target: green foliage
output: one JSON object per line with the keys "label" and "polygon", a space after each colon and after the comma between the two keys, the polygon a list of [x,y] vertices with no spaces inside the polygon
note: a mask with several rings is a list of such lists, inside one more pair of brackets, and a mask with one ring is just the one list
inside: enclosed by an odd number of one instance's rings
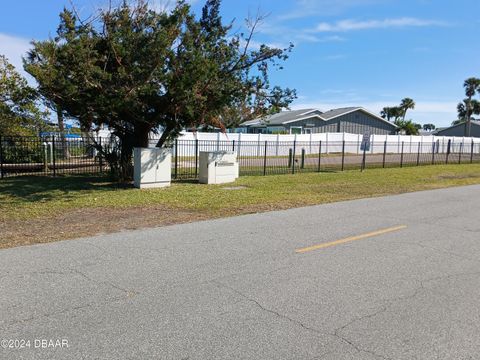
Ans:
{"label": "green foliage", "polygon": [[44,148],[41,141],[37,137],[14,136],[2,137],[2,153],[3,157],[2,161],[7,164],[16,163],[36,163],[43,162],[44,158]]}
{"label": "green foliage", "polygon": [[[145,1],[139,0],[132,5],[125,1],[119,6],[103,10],[91,22],[82,22],[73,11],[65,9],[60,16],[60,24],[55,38],[35,43],[25,62],[25,69],[36,78],[41,94],[71,117],[78,119],[84,130],[106,125],[119,140],[119,153],[104,155],[114,161],[118,161],[119,177],[124,180],[129,177],[133,146],[147,147],[149,133],[161,131],[162,135],[157,146],[168,146],[184,128],[211,126],[224,129],[225,114],[231,109],[241,105],[251,113],[266,114],[281,110],[295,98],[295,91],[271,86],[268,75],[272,67],[280,68],[279,63],[285,60],[291,48],[277,49],[262,45],[257,49],[250,49],[253,34],[258,21],[251,22],[249,34],[232,34],[232,24],[223,25],[219,13],[221,0],[207,0],[199,19],[192,13],[189,5],[180,0],[171,13],[160,13],[150,9]],[[98,151],[106,152],[98,143]]]}
{"label": "green foliage", "polygon": [[409,98],[403,98],[399,106],[391,107],[384,107],[380,113],[381,117],[389,121],[393,120],[394,124],[400,121],[400,120],[405,121],[406,114],[409,109],[415,109],[415,103],[413,99]]}
{"label": "green foliage", "polygon": [[464,84],[466,99],[459,103],[457,106],[458,119],[466,121],[474,115],[480,115],[480,101],[473,99],[476,93],[480,93],[480,79],[474,78],[470,78],[465,80]]}
{"label": "green foliage", "polygon": [[423,130],[428,131],[432,131],[436,129],[436,126],[433,124],[424,124],[423,126]]}
{"label": "green foliage", "polygon": [[416,104],[415,103],[413,99],[409,98],[403,98],[399,107],[401,109],[402,119],[403,120],[405,121],[406,114],[409,109],[414,109]]}
{"label": "green foliage", "polygon": [[393,119],[395,121],[399,119],[402,115],[400,107],[384,107],[380,113],[381,117],[389,121],[390,121]]}
{"label": "green foliage", "polygon": [[6,136],[11,135],[32,135],[44,129],[47,113],[40,111],[36,103],[37,95],[34,89],[28,86],[27,82],[14,68],[3,55],[0,55],[0,135]]}
{"label": "green foliage", "polygon": [[399,130],[399,131],[403,132],[407,135],[418,135],[421,127],[421,125],[415,123],[411,120],[407,120],[399,119],[394,122],[397,126]]}
{"label": "green foliage", "polygon": [[465,80],[463,85],[465,90],[465,95],[468,97],[457,105],[458,120],[453,122],[452,125],[460,124],[461,123],[466,122],[468,126],[465,126],[465,136],[470,136],[470,120],[475,119],[472,115],[480,115],[480,102],[473,98],[477,93],[480,94],[480,79],[478,78],[472,77]]}

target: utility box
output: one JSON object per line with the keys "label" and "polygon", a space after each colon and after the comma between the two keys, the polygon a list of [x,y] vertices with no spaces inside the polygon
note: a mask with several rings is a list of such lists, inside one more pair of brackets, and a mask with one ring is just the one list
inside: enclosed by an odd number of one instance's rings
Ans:
{"label": "utility box", "polygon": [[134,148],[134,186],[138,188],[154,188],[171,186],[171,149],[161,148]]}
{"label": "utility box", "polygon": [[218,151],[214,152],[200,152],[199,161],[199,182],[206,184],[218,184],[234,182],[239,176],[239,165],[237,161],[235,153],[230,151]]}

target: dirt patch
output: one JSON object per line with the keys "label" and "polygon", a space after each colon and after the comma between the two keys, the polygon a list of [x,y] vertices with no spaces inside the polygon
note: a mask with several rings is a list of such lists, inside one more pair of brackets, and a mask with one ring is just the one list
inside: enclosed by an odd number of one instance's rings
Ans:
{"label": "dirt patch", "polygon": [[279,203],[252,205],[206,212],[181,209],[171,209],[163,207],[141,207],[114,209],[108,208],[95,208],[74,210],[49,218],[43,218],[24,220],[9,220],[0,222],[0,249],[21,246],[106,234],[138,229],[159,227],[225,217],[247,214],[260,213],[270,211],[284,210],[307,205],[301,202],[290,202],[288,203]]}
{"label": "dirt patch", "polygon": [[121,231],[191,222],[207,219],[208,214],[180,209],[170,209],[163,207],[133,207],[135,208],[115,209],[94,208],[71,211],[49,218],[44,218],[24,220],[9,220],[0,222],[0,248],[4,248],[50,242],[54,241],[77,238]]}

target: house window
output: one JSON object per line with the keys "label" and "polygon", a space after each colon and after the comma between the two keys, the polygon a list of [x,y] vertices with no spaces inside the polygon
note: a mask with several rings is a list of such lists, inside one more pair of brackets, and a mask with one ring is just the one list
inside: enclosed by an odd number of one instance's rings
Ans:
{"label": "house window", "polygon": [[301,125],[299,128],[298,126],[294,127],[292,126],[290,129],[290,134],[302,134],[302,129]]}

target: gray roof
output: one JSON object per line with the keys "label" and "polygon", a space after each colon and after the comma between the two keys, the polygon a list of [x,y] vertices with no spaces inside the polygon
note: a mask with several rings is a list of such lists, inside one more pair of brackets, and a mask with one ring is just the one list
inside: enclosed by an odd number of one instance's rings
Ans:
{"label": "gray roof", "polygon": [[279,113],[262,118],[258,118],[253,120],[247,121],[240,125],[245,126],[266,125],[264,124],[273,125],[281,125],[288,121],[292,121],[310,116],[308,113],[317,112],[316,116],[317,115],[322,113],[319,110],[311,108],[309,109],[304,109],[287,111],[283,111]]}
{"label": "gray roof", "polygon": [[347,107],[343,108],[339,108],[330,110],[326,112],[322,113],[321,117],[325,120],[329,120],[338,116],[355,111],[356,110],[362,110],[362,108],[360,107]]}
{"label": "gray roof", "polygon": [[312,117],[316,117],[321,120],[327,121],[342,115],[356,111],[362,111],[376,118],[380,121],[387,123],[397,129],[396,125],[367,110],[362,107],[345,107],[343,108],[332,109],[326,112],[323,112],[317,109],[312,108],[289,111],[285,111],[263,118],[259,118],[242,123],[241,126],[258,127],[264,127],[268,125],[283,125],[287,123],[310,118]]}
{"label": "gray roof", "polygon": [[[432,135],[434,135],[449,129],[464,125],[467,122],[465,121],[448,127],[444,127],[436,128],[432,133]],[[471,120],[471,124],[474,125],[480,126],[480,120]]]}

